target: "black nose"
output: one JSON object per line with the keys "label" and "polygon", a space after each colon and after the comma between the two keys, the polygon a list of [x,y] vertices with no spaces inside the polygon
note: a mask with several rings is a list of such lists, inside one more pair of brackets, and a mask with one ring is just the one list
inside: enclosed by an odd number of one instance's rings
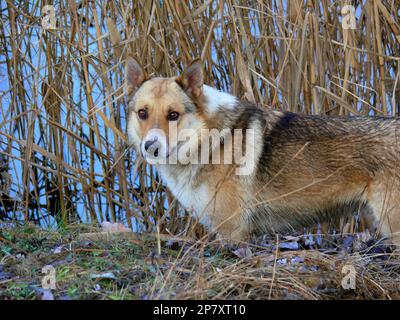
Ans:
{"label": "black nose", "polygon": [[155,140],[149,140],[145,142],[144,147],[145,151],[149,151],[147,150],[158,140],[153,139]]}

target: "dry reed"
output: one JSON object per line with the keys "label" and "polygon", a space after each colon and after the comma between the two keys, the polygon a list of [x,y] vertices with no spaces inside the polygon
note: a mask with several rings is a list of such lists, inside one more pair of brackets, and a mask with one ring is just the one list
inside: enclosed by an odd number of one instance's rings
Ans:
{"label": "dry reed", "polygon": [[[311,0],[221,1],[105,1],[91,0],[54,2],[56,29],[43,29],[43,7],[51,1],[28,2],[7,0],[0,3],[0,105],[0,168],[2,188],[0,195],[0,219],[13,219],[63,225],[74,222],[122,221],[139,231],[155,231],[155,223],[159,220],[161,231],[175,233],[184,229],[190,222],[174,199],[160,182],[156,172],[143,163],[132,148],[128,148],[125,136],[127,110],[123,96],[123,61],[129,55],[133,55],[144,65],[149,73],[170,76],[176,75],[192,58],[201,57],[205,63],[206,83],[264,106],[310,114],[328,114],[399,115],[400,99],[399,70],[400,50],[400,3],[394,0],[348,1]],[[349,3],[355,4],[356,29],[344,29],[341,8]],[[4,187],[11,177],[11,188]]]}

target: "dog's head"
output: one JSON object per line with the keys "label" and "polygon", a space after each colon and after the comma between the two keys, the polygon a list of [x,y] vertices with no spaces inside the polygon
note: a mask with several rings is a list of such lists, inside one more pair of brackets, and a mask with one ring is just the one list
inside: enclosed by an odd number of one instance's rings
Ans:
{"label": "dog's head", "polygon": [[145,159],[152,157],[162,157],[167,158],[173,150],[178,148],[177,137],[180,131],[188,129],[193,130],[201,130],[205,125],[204,119],[201,115],[200,108],[203,86],[203,75],[202,64],[200,60],[195,60],[179,77],[167,78],[155,77],[150,79],[137,61],[131,59],[126,63],[125,80],[129,104],[128,135],[130,141],[141,153]]}

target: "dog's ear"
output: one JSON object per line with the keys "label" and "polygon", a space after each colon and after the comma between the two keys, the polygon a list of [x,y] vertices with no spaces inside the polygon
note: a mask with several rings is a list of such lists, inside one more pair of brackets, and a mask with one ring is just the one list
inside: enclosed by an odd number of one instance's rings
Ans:
{"label": "dog's ear", "polygon": [[176,81],[187,93],[191,95],[195,98],[197,98],[201,95],[202,91],[203,83],[203,65],[201,59],[195,59],[188,67],[176,80]]}
{"label": "dog's ear", "polygon": [[130,59],[126,62],[125,71],[125,76],[126,90],[128,95],[132,94],[137,88],[139,88],[142,83],[148,79],[148,75],[147,74],[140,64],[134,59],[132,58],[128,58]]}

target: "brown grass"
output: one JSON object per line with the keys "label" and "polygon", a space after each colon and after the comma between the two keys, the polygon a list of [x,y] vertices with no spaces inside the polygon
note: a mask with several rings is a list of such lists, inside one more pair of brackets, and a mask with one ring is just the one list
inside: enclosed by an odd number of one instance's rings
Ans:
{"label": "brown grass", "polygon": [[[310,246],[301,238],[254,239],[253,245],[237,249],[214,242],[188,241],[166,236],[159,242],[156,235],[125,233],[94,236],[98,230],[87,225],[71,225],[61,232],[40,229],[28,224],[22,227],[0,228],[0,299],[233,299],[400,299],[400,264],[399,249],[395,250],[386,244],[371,239],[365,234],[322,238],[322,247],[316,244]],[[42,288],[42,268],[46,265],[53,265],[56,276],[56,289],[51,290],[51,295]],[[349,272],[347,268],[354,268],[355,273],[354,288],[342,287]],[[300,250],[293,248],[289,250],[284,245],[299,244]]]}
{"label": "brown grass", "polygon": [[126,108],[123,97],[123,60],[129,55],[135,56],[146,68],[148,72],[165,76],[176,75],[192,58],[201,57],[205,63],[206,82],[216,87],[265,106],[309,114],[369,114],[398,116],[400,103],[399,71],[400,43],[399,2],[391,0],[357,1],[356,11],[359,18],[355,30],[342,29],[340,10],[349,1],[278,1],[171,1],[102,1],[56,2],[57,29],[45,30],[41,28],[41,11],[47,1],[32,2],[7,0],[1,3],[0,44],[1,85],[0,150],[1,184],[11,175],[11,188],[5,188],[0,195],[0,219],[37,220],[53,217],[59,226],[78,221],[98,223],[103,220],[123,221],[141,231],[155,231],[155,223],[159,221],[161,231],[173,233],[184,230],[191,219],[182,217],[182,210],[160,183],[156,173],[138,159],[134,150],[128,148],[126,140]]}

